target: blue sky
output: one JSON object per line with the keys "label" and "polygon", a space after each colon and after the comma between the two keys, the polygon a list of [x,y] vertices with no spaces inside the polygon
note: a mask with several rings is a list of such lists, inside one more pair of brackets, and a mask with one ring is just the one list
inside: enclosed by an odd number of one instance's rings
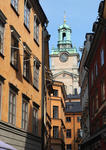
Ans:
{"label": "blue sky", "polygon": [[49,48],[51,51],[52,46],[57,47],[58,33],[58,31],[57,30],[60,25],[63,24],[64,16],[64,10],[66,13],[66,23],[71,26],[72,31],[72,35],[71,37],[73,45],[75,45],[79,51],[79,47],[82,47],[85,39],[85,34],[89,32],[92,32],[92,28],[93,22],[95,22],[97,18],[98,14],[98,10],[99,4],[101,0],[40,0],[41,5],[49,21],[48,28],[49,33],[51,36],[49,44]]}

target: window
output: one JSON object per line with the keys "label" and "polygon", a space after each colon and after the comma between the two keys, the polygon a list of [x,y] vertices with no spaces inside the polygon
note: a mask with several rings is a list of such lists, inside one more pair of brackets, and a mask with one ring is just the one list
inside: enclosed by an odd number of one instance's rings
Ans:
{"label": "window", "polygon": [[66,132],[66,136],[67,138],[71,138],[71,129],[67,129]]}
{"label": "window", "polygon": [[76,87],[74,90],[74,94],[77,95],[78,94],[77,89]]}
{"label": "window", "polygon": [[[23,74],[25,78],[29,81],[30,75],[30,53],[29,55],[28,51],[24,50],[24,56],[23,69]],[[26,49],[27,49],[27,48],[26,47]]]}
{"label": "window", "polygon": [[14,125],[15,125],[16,119],[16,95],[15,91],[13,91],[10,87],[9,96],[9,123],[10,123]]}
{"label": "window", "polygon": [[81,118],[80,116],[78,117],[77,118],[77,122],[80,122]]}
{"label": "window", "polygon": [[22,128],[26,130],[27,130],[28,124],[28,102],[27,101],[23,96],[22,101]]}
{"label": "window", "polygon": [[38,61],[35,59],[34,58],[33,71],[34,75],[33,76],[33,82],[34,88],[35,86],[38,90],[39,88],[39,69],[40,65]]}
{"label": "window", "polygon": [[99,75],[98,74],[98,67],[96,62],[95,67],[95,76]]}
{"label": "window", "polygon": [[13,67],[14,65],[15,69],[18,69],[18,59],[19,50],[18,46],[19,48],[18,44],[18,40],[12,33],[11,36],[11,63]]}
{"label": "window", "polygon": [[58,118],[58,106],[53,106],[53,118],[56,119]]}
{"label": "window", "polygon": [[24,3],[24,23],[29,30],[30,24],[30,7],[28,2],[26,1],[28,0],[25,0]]}
{"label": "window", "polygon": [[37,135],[38,135],[38,109],[35,107],[33,107],[33,133]]}
{"label": "window", "polygon": [[94,81],[93,70],[91,73],[91,86],[93,86],[93,79]]}
{"label": "window", "polygon": [[38,44],[39,42],[39,21],[37,17],[38,16],[34,16],[34,38],[37,42]]}
{"label": "window", "polygon": [[100,53],[101,59],[101,66],[105,65],[104,64],[104,49],[102,48]]}
{"label": "window", "polygon": [[0,53],[3,54],[4,53],[3,49],[4,39],[4,25],[0,20]]}
{"label": "window", "polygon": [[71,122],[71,117],[66,117],[66,122]]}
{"label": "window", "polygon": [[66,146],[66,150],[72,150],[72,148],[71,144],[67,144]]}
{"label": "window", "polygon": [[81,129],[77,129],[77,137],[81,137],[80,130]]}
{"label": "window", "polygon": [[59,127],[57,126],[53,126],[53,138],[58,138],[59,136]]}
{"label": "window", "polygon": [[15,10],[18,12],[18,0],[11,0],[11,3]]}
{"label": "window", "polygon": [[101,82],[101,98],[103,102],[105,99],[105,83],[103,79]]}
{"label": "window", "polygon": [[96,90],[96,98],[95,96],[96,104],[96,112],[98,109],[98,92]]}
{"label": "window", "polygon": [[0,119],[1,117],[1,102],[2,98],[1,100],[2,96],[2,83],[0,81]]}
{"label": "window", "polygon": [[57,97],[58,95],[58,90],[53,90],[53,96]]}

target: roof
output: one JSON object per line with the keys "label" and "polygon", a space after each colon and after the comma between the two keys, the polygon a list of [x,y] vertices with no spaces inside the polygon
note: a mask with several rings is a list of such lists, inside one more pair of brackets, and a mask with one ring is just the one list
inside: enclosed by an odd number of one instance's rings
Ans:
{"label": "roof", "polygon": [[59,26],[59,29],[63,29],[63,28],[71,30],[70,26],[68,26],[65,22],[63,25]]}
{"label": "roof", "polygon": [[70,94],[66,96],[68,97],[66,98],[73,99],[80,99],[80,94],[74,95]]}
{"label": "roof", "polygon": [[68,113],[77,113],[82,111],[82,108],[80,102],[66,102],[65,112]]}

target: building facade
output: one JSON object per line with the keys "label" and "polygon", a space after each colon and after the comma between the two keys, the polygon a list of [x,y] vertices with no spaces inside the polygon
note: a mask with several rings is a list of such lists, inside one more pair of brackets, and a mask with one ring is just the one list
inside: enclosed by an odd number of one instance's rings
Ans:
{"label": "building facade", "polygon": [[58,81],[54,81],[53,84],[53,94],[51,94],[50,98],[49,96],[50,105],[49,109],[50,113],[51,123],[51,137],[50,141],[51,145],[51,150],[65,150],[65,128],[66,130],[65,123],[65,104],[66,94],[65,87],[63,83]]}
{"label": "building facade", "polygon": [[63,82],[65,85],[66,90],[67,94],[67,95],[72,94],[79,94],[80,91],[78,82],[79,80],[78,67],[79,55],[77,51],[75,46],[73,47],[71,39],[71,29],[66,23],[65,19],[64,18],[64,23],[58,29],[58,41],[57,48],[52,48],[52,52],[50,56],[51,60],[51,70],[53,74],[53,78],[54,80]]}
{"label": "building facade", "polygon": [[90,49],[87,57],[85,62],[85,66],[88,72],[88,82],[89,100],[89,106],[90,128],[90,136],[86,142],[82,145],[82,149],[93,150],[98,150],[100,149],[105,150],[106,148],[106,68],[105,70],[106,62],[106,42],[105,44],[106,38],[106,1],[104,0],[105,1],[101,1],[98,11],[98,20],[93,24],[93,28],[92,30],[94,34],[94,35]]}
{"label": "building facade", "polygon": [[82,51],[82,55],[79,68],[79,73],[80,75],[79,80],[79,84],[81,88],[80,98],[81,98],[82,113],[81,120],[81,128],[83,132],[82,139],[82,143],[83,143],[87,140],[90,135],[90,132],[89,127],[90,129],[89,122],[89,106],[88,97],[89,99],[88,94],[88,73],[86,69],[84,68],[84,64],[86,60],[88,52],[89,52],[90,47],[94,34],[92,33],[87,33],[85,37],[86,38],[86,42],[85,40],[83,49],[81,49]]}
{"label": "building facade", "polygon": [[42,131],[41,133],[42,122],[41,124],[42,116],[42,89],[42,48],[43,50],[42,39],[43,38],[42,34],[46,23],[47,25],[48,21],[40,5],[38,0],[34,1],[34,0],[5,0],[0,2],[0,140],[9,144],[19,150],[25,150],[29,149],[31,150],[36,148],[40,150],[42,142],[41,139]]}
{"label": "building facade", "polygon": [[70,102],[66,102],[65,111],[65,120],[66,118],[65,122],[66,128],[65,145],[65,149],[68,150],[80,150],[80,146],[81,132],[81,128],[80,123],[82,110],[81,107],[80,102],[79,100],[81,99],[77,99],[77,101],[73,101],[73,100]]}

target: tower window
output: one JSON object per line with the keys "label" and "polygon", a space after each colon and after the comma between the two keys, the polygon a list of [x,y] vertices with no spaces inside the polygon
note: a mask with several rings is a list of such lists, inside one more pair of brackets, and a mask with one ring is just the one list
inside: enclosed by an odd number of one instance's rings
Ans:
{"label": "tower window", "polygon": [[66,39],[66,33],[63,33],[63,41],[67,40]]}

